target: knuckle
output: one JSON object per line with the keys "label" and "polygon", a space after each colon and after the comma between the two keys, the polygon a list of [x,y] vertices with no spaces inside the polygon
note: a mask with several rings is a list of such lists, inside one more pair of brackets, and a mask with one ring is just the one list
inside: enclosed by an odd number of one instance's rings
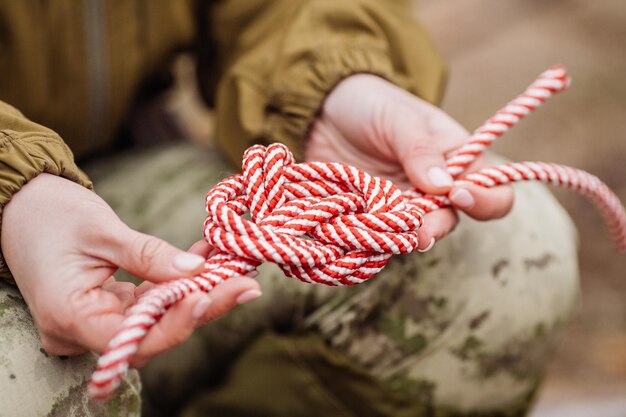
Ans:
{"label": "knuckle", "polygon": [[[168,327],[164,327],[162,322],[150,329],[149,333],[146,339],[150,338],[150,342],[141,347],[136,357],[141,361],[142,359],[146,360],[173,348],[183,342],[185,339],[184,335],[187,331],[188,323],[184,322],[179,322],[175,328]],[[170,313],[169,310],[166,314]]]}
{"label": "knuckle", "polygon": [[512,209],[514,202],[514,195],[511,187],[498,187],[493,189],[487,190],[480,195],[480,204],[476,204],[476,209],[474,215],[478,220],[493,220],[501,218],[507,215]]}
{"label": "knuckle", "polygon": [[161,331],[162,347],[159,353],[173,348],[184,342],[186,340],[193,330],[189,324],[182,324],[176,331],[172,331],[166,332]]}
{"label": "knuckle", "polygon": [[158,261],[159,254],[161,253],[164,248],[164,243],[158,239],[145,235],[141,234],[135,238],[132,244],[133,250],[131,252],[139,257],[134,260],[137,268],[137,272],[141,274],[149,274],[153,265]]}
{"label": "knuckle", "polygon": [[405,157],[413,159],[419,157],[423,157],[427,156],[430,157],[434,156],[443,157],[442,153],[433,142],[425,139],[419,139],[412,141],[409,145],[408,152],[406,152]]}
{"label": "knuckle", "polygon": [[217,320],[219,318],[227,313],[231,309],[227,306],[220,306],[217,308],[210,308],[214,306],[211,306],[201,319],[201,324],[205,324],[211,321]]}

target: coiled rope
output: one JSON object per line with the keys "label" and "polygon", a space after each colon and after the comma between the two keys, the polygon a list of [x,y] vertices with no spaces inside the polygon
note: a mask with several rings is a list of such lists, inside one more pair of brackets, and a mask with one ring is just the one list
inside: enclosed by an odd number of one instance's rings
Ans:
{"label": "coiled rope", "polygon": [[[388,263],[392,255],[412,253],[418,246],[417,231],[422,224],[424,214],[450,205],[447,197],[430,195],[414,190],[402,192],[389,181],[372,176],[354,167],[339,163],[295,163],[293,156],[284,145],[274,144],[267,147],[255,146],[248,149],[243,158],[243,173],[223,180],[208,193],[206,200],[207,218],[204,224],[204,237],[219,253],[207,259],[203,272],[199,275],[162,284],[145,293],[128,311],[127,317],[99,360],[89,386],[89,395],[98,399],[108,399],[118,386],[143,338],[169,307],[193,292],[208,292],[227,279],[248,273],[266,261],[278,264],[285,274],[305,282],[332,285],[355,285],[372,278]],[[562,66],[554,66],[545,72],[522,94],[509,103],[472,134],[465,144],[448,157],[448,170],[457,184],[470,183],[485,187],[492,187],[513,182],[534,180],[575,190],[589,198],[601,211],[619,249],[626,250],[626,214],[617,196],[596,177],[581,170],[549,163],[533,162],[512,163],[484,169],[462,176],[470,164],[495,140],[551,96],[567,88],[571,80]],[[251,220],[241,217],[248,212]]]}

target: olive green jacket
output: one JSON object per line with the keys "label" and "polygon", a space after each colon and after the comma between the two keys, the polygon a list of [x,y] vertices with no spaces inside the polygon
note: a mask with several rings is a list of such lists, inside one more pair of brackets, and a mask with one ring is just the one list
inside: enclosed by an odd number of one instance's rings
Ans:
{"label": "olive green jacket", "polygon": [[[439,101],[444,75],[442,63],[429,41],[413,19],[409,0],[225,0],[210,2],[182,0],[52,0],[45,2],[33,0],[0,0],[0,211],[26,182],[43,172],[59,175],[90,188],[90,182],[75,164],[73,157],[95,154],[110,147],[126,115],[146,87],[167,77],[168,62],[180,50],[193,50],[198,58],[198,77],[203,95],[217,110],[216,141],[229,159],[235,163],[250,144],[277,141],[285,142],[300,156],[299,147],[325,96],[343,77],[360,72],[377,74],[432,102]],[[0,253],[0,276],[9,277],[10,273]]]}

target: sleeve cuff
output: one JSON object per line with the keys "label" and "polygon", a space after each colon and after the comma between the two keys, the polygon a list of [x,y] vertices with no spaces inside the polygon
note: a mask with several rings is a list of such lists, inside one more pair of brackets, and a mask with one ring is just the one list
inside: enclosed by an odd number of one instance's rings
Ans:
{"label": "sleeve cuff", "polygon": [[[60,176],[92,189],[92,185],[88,178],[74,163],[72,154],[67,145],[63,143],[61,139],[53,135],[28,134],[6,131],[1,131],[0,136],[0,175],[0,228],[1,226],[3,208],[9,203],[13,195],[19,191],[27,182],[41,173],[48,173]],[[0,253],[0,277],[12,281],[12,276],[1,252]]]}
{"label": "sleeve cuff", "polygon": [[286,72],[269,97],[266,123],[261,136],[272,141],[280,141],[290,147],[299,161],[303,158],[303,143],[328,94],[345,78],[356,73],[367,73],[379,76],[405,89],[410,89],[405,79],[394,72],[388,53],[383,50],[339,47],[318,51],[308,60],[301,60]]}

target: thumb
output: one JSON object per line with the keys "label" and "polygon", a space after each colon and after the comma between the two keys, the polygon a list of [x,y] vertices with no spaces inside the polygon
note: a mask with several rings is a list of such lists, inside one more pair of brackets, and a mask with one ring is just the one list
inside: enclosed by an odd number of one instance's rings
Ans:
{"label": "thumb", "polygon": [[434,144],[422,139],[413,140],[413,141],[401,155],[401,161],[404,171],[412,185],[424,192],[431,194],[443,194],[448,192],[451,188],[453,184],[453,179],[446,169],[446,163],[441,151],[435,148]]}
{"label": "thumb", "polygon": [[453,149],[461,145],[467,136],[467,132],[453,119],[444,112],[433,106],[424,103],[420,106],[422,117],[396,117],[394,129],[394,137],[399,160],[408,178],[412,184],[424,192],[436,194],[441,194],[449,192],[453,184],[453,179],[447,171],[445,156],[446,150]]}
{"label": "thumb", "polygon": [[198,255],[185,252],[158,238],[127,228],[120,237],[113,251],[111,262],[139,278],[155,282],[165,281],[181,277],[191,276],[202,271],[205,259]]}

